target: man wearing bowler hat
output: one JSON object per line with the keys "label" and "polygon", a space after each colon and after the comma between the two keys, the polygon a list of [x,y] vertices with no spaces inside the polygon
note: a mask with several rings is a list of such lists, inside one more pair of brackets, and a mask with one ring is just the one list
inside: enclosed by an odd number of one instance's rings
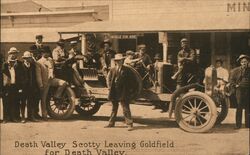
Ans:
{"label": "man wearing bowler hat", "polygon": [[240,66],[235,68],[231,71],[229,81],[231,85],[235,90],[235,93],[237,101],[236,120],[236,127],[234,128],[238,129],[242,127],[242,110],[245,109],[245,127],[248,128],[249,128],[250,118],[249,112],[250,108],[250,102],[249,98],[250,90],[250,69],[249,65],[250,57],[247,55],[241,54],[237,60],[240,64]]}
{"label": "man wearing bowler hat", "polygon": [[115,63],[115,67],[111,68],[111,69],[108,74],[107,79],[107,85],[109,89],[109,94],[108,98],[112,101],[112,112],[109,120],[109,124],[105,127],[110,128],[115,126],[115,121],[117,114],[119,103],[119,101],[122,107],[124,116],[130,131],[131,130],[133,129],[133,122],[129,105],[131,101],[135,98],[136,91],[138,90],[138,86],[136,80],[136,76],[128,66],[123,65],[124,58],[122,54],[116,54],[114,59]]}
{"label": "man wearing bowler hat", "polygon": [[41,58],[41,50],[46,50],[50,52],[51,52],[49,46],[45,46],[43,43],[43,37],[44,39],[43,35],[39,34],[37,36],[36,34],[35,40],[36,38],[35,44],[33,44],[30,48],[30,52],[34,55],[32,56],[36,59],[34,60],[37,60]]}

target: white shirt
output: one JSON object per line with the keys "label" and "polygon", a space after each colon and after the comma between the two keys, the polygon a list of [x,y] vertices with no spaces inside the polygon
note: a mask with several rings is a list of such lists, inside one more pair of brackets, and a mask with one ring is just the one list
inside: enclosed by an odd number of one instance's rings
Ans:
{"label": "white shirt", "polygon": [[24,63],[27,68],[31,67],[30,66],[30,63],[29,63],[25,61]]}
{"label": "white shirt", "polygon": [[43,57],[41,58],[43,62],[43,66],[44,64],[48,70],[48,78],[54,78],[53,70],[54,70],[53,66],[52,62],[53,63],[51,59],[52,58],[49,58],[47,59]]}
{"label": "white shirt", "polygon": [[217,74],[217,78],[223,79],[224,81],[228,82],[229,74],[227,70],[228,69],[226,69],[222,67],[218,67],[217,69],[216,67]]}
{"label": "white shirt", "polygon": [[14,67],[13,67],[9,68],[9,70],[11,79],[10,83],[11,81],[11,84],[15,84],[15,71]]}
{"label": "white shirt", "polygon": [[59,59],[65,56],[64,50],[59,46],[58,46],[53,50],[52,55],[53,60],[58,61],[58,59]]}

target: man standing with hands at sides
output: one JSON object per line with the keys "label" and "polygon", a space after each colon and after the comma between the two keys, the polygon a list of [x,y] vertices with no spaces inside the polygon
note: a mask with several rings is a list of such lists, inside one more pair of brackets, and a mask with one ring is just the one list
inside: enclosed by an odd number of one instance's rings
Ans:
{"label": "man standing with hands at sides", "polygon": [[135,98],[138,90],[139,85],[136,81],[136,76],[130,68],[124,65],[123,66],[124,57],[120,54],[116,54],[114,59],[115,63],[115,67],[111,68],[111,69],[108,74],[107,79],[107,85],[109,89],[109,94],[108,98],[112,101],[112,112],[109,120],[109,124],[104,127],[109,128],[116,126],[115,125],[115,121],[117,114],[119,103],[120,102],[122,107],[124,116],[129,129],[129,131],[133,130],[133,122],[129,105],[131,101]]}
{"label": "man standing with hands at sides", "polygon": [[235,68],[231,71],[229,81],[232,86],[232,87],[236,89],[235,93],[236,93],[237,104],[236,117],[236,129],[240,129],[242,125],[242,111],[245,107],[245,127],[248,128],[249,128],[250,120],[249,109],[250,111],[250,101],[249,97],[250,91],[250,70],[249,63],[250,57],[246,55],[240,55],[238,59],[237,60],[240,64],[240,66]]}
{"label": "man standing with hands at sides", "polygon": [[29,51],[25,51],[22,57],[24,61],[23,62],[23,72],[24,78],[23,85],[24,83],[23,92],[23,97],[21,103],[21,117],[22,121],[20,122],[24,123],[26,122],[25,119],[25,109],[27,103],[28,120],[34,122],[38,122],[38,121],[35,117],[35,108],[38,106],[36,100],[36,95],[39,94],[39,90],[37,85],[36,70],[36,61],[35,63],[32,55]]}
{"label": "man standing with hands at sides", "polygon": [[23,71],[22,64],[21,62],[17,60],[17,54],[19,51],[14,47],[12,47],[8,52],[8,60],[3,65],[2,71],[3,77],[3,111],[4,109],[3,116],[3,123],[4,123],[8,122],[6,121],[19,122],[20,116],[20,101],[22,93],[23,79]]}

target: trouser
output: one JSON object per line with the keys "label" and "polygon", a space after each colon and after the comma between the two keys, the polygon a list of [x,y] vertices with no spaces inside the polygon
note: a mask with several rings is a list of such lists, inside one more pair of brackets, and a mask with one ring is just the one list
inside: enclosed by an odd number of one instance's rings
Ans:
{"label": "trouser", "polygon": [[48,84],[45,86],[44,87],[41,91],[41,105],[42,117],[47,117],[47,102],[50,102],[47,99],[48,92],[50,87],[52,86],[53,87],[57,87],[57,89],[54,95],[54,98],[59,99],[61,98],[62,94],[65,89],[67,85],[67,83],[63,80],[55,78],[51,78],[50,80],[49,78]]}
{"label": "trouser", "polygon": [[248,129],[249,127],[250,121],[250,117],[249,113],[250,109],[250,99],[249,101],[250,88],[240,88],[240,87],[236,89],[237,108],[236,111],[236,125],[237,127],[241,127],[242,125],[242,112],[244,108],[245,110],[245,125]]}
{"label": "trouser", "polygon": [[25,110],[27,104],[27,110],[28,118],[33,119],[35,118],[35,114],[37,105],[36,105],[37,103],[36,98],[37,98],[35,90],[31,88],[32,89],[28,89],[24,90],[23,97],[21,103],[21,116],[23,120],[25,117]]}
{"label": "trouser", "polygon": [[178,74],[177,79],[177,84],[176,89],[178,89],[182,87],[190,84],[195,83],[198,81],[196,75],[192,73],[184,73],[182,70],[182,72]]}
{"label": "trouser", "polygon": [[76,66],[73,66],[72,69],[72,80],[73,84],[77,86],[77,89],[79,89],[81,96],[85,96],[87,95],[87,91],[84,86],[84,81],[81,76]]}
{"label": "trouser", "polygon": [[[120,101],[123,111],[123,116],[124,114],[125,120],[127,125],[132,125],[133,123],[133,122],[130,109],[129,104],[129,102],[127,101]],[[118,110],[119,105],[119,101],[112,101],[112,110],[111,115],[109,120],[109,124],[111,125],[115,125],[116,118]]]}
{"label": "trouser", "polygon": [[41,100],[41,92],[36,92],[38,93],[34,94],[34,98],[35,96],[34,101],[34,114],[36,118],[39,118],[40,117],[39,112],[39,105],[41,104],[39,104]]}
{"label": "trouser", "polygon": [[16,86],[17,85],[9,85],[4,88],[3,99],[3,119],[6,120],[16,120],[20,118],[21,117],[17,114],[20,114],[20,103],[18,90]]}

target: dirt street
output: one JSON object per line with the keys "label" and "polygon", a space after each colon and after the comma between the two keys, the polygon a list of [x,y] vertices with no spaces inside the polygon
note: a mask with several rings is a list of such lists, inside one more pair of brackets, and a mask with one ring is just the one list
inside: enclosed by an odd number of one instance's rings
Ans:
{"label": "dirt street", "polygon": [[[183,155],[206,155],[223,154],[221,155],[235,154],[246,155],[249,151],[249,129],[234,130],[234,123],[235,109],[231,109],[228,116],[222,125],[214,127],[209,133],[198,134],[188,133],[180,129],[173,119],[171,120],[167,119],[168,113],[161,113],[160,110],[152,110],[153,106],[132,105],[131,109],[134,120],[134,131],[127,131],[123,117],[119,117],[118,121],[115,128],[103,128],[107,125],[111,109],[111,105],[108,103],[101,107],[100,111],[94,116],[90,118],[84,118],[75,113],[70,120],[59,121],[50,119],[48,122],[30,123],[23,124],[19,123],[13,123],[1,124],[1,155],[87,155],[91,154],[96,155],[136,155],[140,154],[149,155],[164,155],[168,154]],[[120,106],[119,111],[119,116],[122,116],[122,111]]]}

